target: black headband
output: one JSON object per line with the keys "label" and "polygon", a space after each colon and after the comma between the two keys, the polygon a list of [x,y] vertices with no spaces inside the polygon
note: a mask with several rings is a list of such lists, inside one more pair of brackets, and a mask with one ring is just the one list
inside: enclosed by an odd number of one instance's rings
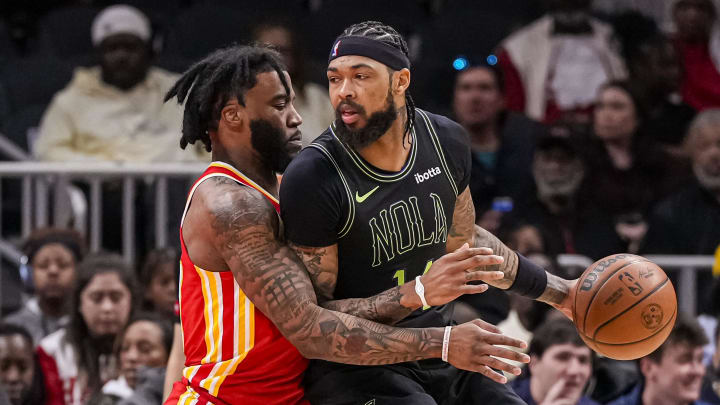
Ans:
{"label": "black headband", "polygon": [[404,68],[410,69],[410,61],[400,50],[388,44],[369,38],[357,36],[346,36],[337,39],[334,44],[328,59],[328,63],[339,57],[349,55],[365,56],[382,63],[394,70],[400,70]]}

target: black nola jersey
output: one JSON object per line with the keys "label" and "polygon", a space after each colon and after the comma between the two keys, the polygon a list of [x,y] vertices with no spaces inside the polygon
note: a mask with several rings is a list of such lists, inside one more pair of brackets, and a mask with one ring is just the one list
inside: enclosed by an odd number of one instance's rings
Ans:
{"label": "black nola jersey", "polygon": [[[297,244],[315,247],[338,245],[338,275],[334,299],[368,297],[414,279],[429,269],[433,261],[446,253],[446,242],[452,222],[457,195],[467,187],[470,170],[470,151],[467,136],[460,126],[446,118],[417,109],[415,123],[410,135],[412,140],[408,160],[400,172],[387,172],[374,167],[338,139],[331,127],[300,153],[285,172],[280,192],[281,210],[287,239]],[[448,326],[452,313],[451,305],[419,309],[397,325],[408,327]]]}

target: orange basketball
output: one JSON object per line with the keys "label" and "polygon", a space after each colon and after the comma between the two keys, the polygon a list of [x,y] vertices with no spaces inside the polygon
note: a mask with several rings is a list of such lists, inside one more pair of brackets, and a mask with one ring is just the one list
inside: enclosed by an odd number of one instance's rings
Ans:
{"label": "orange basketball", "polygon": [[573,315],[576,327],[582,338],[591,349],[605,356],[620,360],[628,360],[642,357],[652,352],[662,344],[671,332],[677,315],[677,300],[673,285],[663,270],[655,264],[643,257],[630,254],[617,254],[603,258],[587,268],[579,279],[574,292]]}

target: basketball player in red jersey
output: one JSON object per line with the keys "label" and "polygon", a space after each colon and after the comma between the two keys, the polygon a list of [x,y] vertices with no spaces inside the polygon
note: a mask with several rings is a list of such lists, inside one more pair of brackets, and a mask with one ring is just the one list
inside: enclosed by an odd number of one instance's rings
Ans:
{"label": "basketball player in red jersey", "polygon": [[[523,342],[498,334],[496,328],[478,320],[455,327],[451,339],[443,339],[443,328],[405,329],[383,325],[319,307],[307,272],[299,258],[284,244],[278,212],[276,171],[281,173],[300,148],[300,118],[292,105],[294,96],[289,77],[280,63],[278,54],[265,47],[232,47],[215,52],[189,69],[166,96],[185,104],[181,146],[200,140],[212,153],[214,161],[191,189],[181,224],[181,249],[180,310],[186,359],[182,383],[176,383],[167,404],[306,404],[300,383],[308,358],[355,364],[384,364],[448,356],[455,367],[477,371],[489,364],[511,370],[510,366],[489,356],[528,361],[528,357],[495,345],[526,346]],[[484,291],[485,287],[466,285],[467,281],[498,279],[502,273],[477,270],[478,266],[495,265],[503,260],[486,250],[463,247],[435,262],[447,286],[437,289],[449,296]]]}

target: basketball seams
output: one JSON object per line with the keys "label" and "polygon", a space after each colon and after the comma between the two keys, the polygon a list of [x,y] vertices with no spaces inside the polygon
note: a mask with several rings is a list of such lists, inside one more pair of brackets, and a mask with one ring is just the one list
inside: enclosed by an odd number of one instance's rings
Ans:
{"label": "basketball seams", "polygon": [[610,346],[622,346],[634,344],[643,342],[652,338],[661,333],[666,328],[675,321],[677,315],[677,311],[673,311],[672,315],[666,323],[662,327],[658,328],[655,332],[648,336],[636,341],[620,343],[611,343],[601,342],[594,339],[588,336],[583,334],[583,338],[584,337],[596,345],[600,344]]}
{"label": "basketball seams", "polygon": [[606,326],[616,319],[620,317],[641,303],[646,299],[651,296],[662,288],[669,282],[669,278],[666,276],[665,280],[643,297],[632,304],[619,313],[614,316],[597,327],[592,337],[593,341],[596,341],[596,337],[600,329]]}
{"label": "basketball seams", "polygon": [[[593,303],[596,296],[609,279],[610,280],[617,272],[631,265],[637,263],[644,262],[653,263],[645,259],[641,259],[639,260],[634,260],[626,263],[614,270],[603,280],[598,280],[599,283],[594,290],[592,295],[586,305],[585,313],[583,318],[582,333],[587,336],[586,326],[586,322],[589,311]],[[580,292],[576,291],[575,298],[575,304],[574,309],[577,308],[577,301],[579,293]],[[576,289],[581,285],[583,280],[579,280]]]}

